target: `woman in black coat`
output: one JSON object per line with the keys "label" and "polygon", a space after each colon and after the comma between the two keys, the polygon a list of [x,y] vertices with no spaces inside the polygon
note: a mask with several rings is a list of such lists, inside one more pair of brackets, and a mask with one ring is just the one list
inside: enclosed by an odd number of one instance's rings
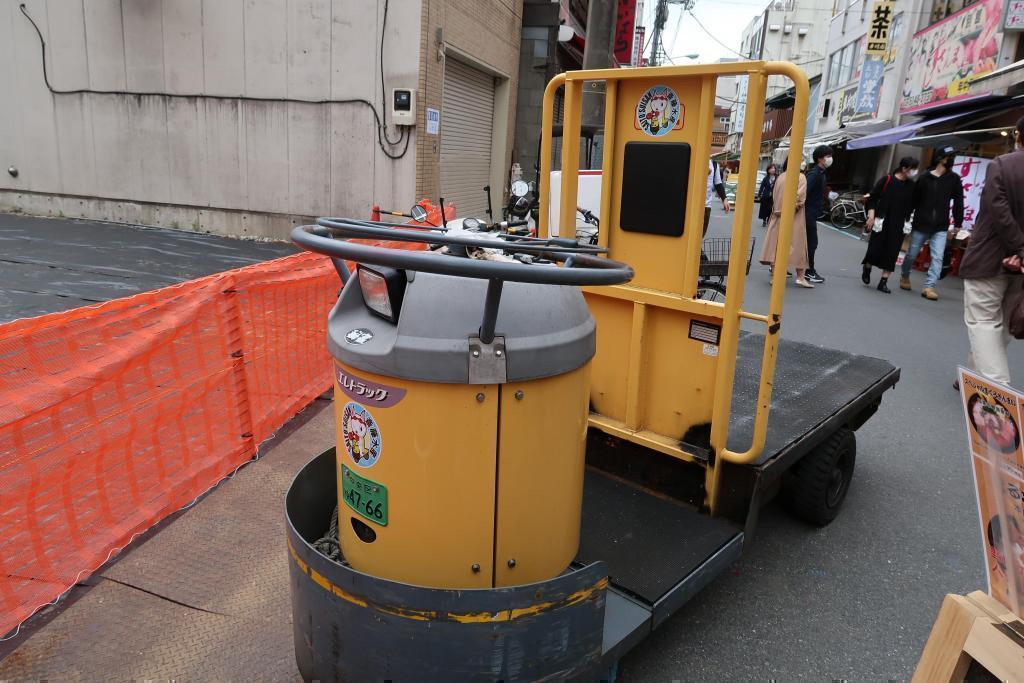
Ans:
{"label": "woman in black coat", "polygon": [[773,194],[777,173],[777,169],[775,164],[770,164],[766,170],[766,174],[761,183],[758,191],[759,209],[759,217],[762,221],[763,228],[767,226],[773,210]]}
{"label": "woman in black coat", "polygon": [[868,218],[864,229],[871,232],[867,251],[863,261],[862,281],[866,285],[870,284],[872,266],[877,267],[883,271],[876,289],[885,293],[891,292],[887,285],[887,279],[894,270],[904,239],[904,225],[909,219],[914,207],[914,179],[920,161],[911,157],[903,157],[894,171],[879,179],[871,191],[866,205]]}

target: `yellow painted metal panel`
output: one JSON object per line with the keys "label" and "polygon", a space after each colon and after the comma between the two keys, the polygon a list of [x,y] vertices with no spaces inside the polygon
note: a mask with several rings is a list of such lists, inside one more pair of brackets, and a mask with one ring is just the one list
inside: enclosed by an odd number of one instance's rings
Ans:
{"label": "yellow painted metal panel", "polygon": [[628,376],[628,364],[624,359],[628,358],[631,339],[627,333],[631,328],[633,303],[629,301],[606,298],[588,292],[585,297],[592,314],[597,322],[597,353],[591,363],[591,404],[595,412],[626,422],[626,392]]}
{"label": "yellow painted metal panel", "polygon": [[498,456],[498,499],[496,523],[495,586],[526,584],[555,577],[569,565],[578,550],[582,500],[589,378],[588,365],[563,375],[527,382],[512,382],[501,388],[500,433]]}
{"label": "yellow painted metal panel", "polygon": [[[498,398],[498,386],[424,383],[382,376],[336,364],[354,382],[367,381],[406,393],[392,407],[382,407],[372,398],[353,401],[335,383],[335,400],[338,449],[339,533],[343,554],[354,568],[376,576],[423,586],[451,588],[479,588],[492,586]],[[342,463],[361,476],[387,488],[388,526],[381,526],[354,513],[342,499]],[[350,402],[358,403],[370,414],[380,433],[379,457],[371,467],[358,466],[346,445],[342,412]],[[377,536],[370,544],[357,538],[351,519],[367,523]]]}

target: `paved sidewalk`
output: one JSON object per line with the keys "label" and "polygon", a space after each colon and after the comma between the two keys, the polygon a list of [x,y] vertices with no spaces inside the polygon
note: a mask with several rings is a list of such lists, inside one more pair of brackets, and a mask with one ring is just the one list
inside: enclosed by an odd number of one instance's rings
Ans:
{"label": "paved sidewalk", "polygon": [[98,681],[103,680],[300,680],[294,661],[284,511],[285,491],[299,468],[331,444],[334,437],[332,402],[318,399],[263,447],[267,454],[244,468],[141,545],[130,547],[118,561],[93,578],[94,587],[74,589],[83,593],[49,622],[37,628],[0,665],[0,680]]}

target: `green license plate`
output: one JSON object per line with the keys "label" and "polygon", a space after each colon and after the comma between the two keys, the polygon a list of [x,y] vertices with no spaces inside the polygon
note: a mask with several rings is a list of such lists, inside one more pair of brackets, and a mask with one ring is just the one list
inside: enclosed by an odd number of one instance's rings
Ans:
{"label": "green license plate", "polygon": [[385,486],[360,476],[343,464],[342,469],[342,497],[346,505],[359,515],[382,526],[388,526],[388,501],[387,490]]}

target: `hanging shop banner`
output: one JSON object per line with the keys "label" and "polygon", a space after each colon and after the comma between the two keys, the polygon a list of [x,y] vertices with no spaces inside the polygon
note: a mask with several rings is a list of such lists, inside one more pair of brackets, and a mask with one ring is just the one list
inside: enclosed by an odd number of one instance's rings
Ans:
{"label": "hanging shop banner", "polygon": [[1024,0],[1009,0],[1007,6],[1004,27],[1007,30],[1024,30]]}
{"label": "hanging shop banner", "polygon": [[869,114],[873,115],[878,111],[879,101],[885,66],[883,58],[866,58],[863,65],[857,92],[855,108],[855,114]]}
{"label": "hanging shop banner", "polygon": [[1024,492],[1024,455],[1021,444],[1021,407],[1024,402],[1024,395],[1011,388],[990,381],[964,368],[959,368],[959,378],[980,520],[980,527],[987,571],[989,594],[1019,616],[1024,614]]}
{"label": "hanging shop banner", "polygon": [[618,4],[614,44],[614,55],[616,60],[620,65],[631,64],[633,59],[634,49],[637,0],[619,0]]}
{"label": "hanging shop banner", "polygon": [[995,70],[1002,40],[1002,12],[1004,0],[981,0],[914,35],[910,48],[911,52],[900,107],[901,115],[969,97],[969,85],[972,80]]}
{"label": "hanging shop banner", "polygon": [[872,8],[870,24],[867,35],[867,41],[865,47],[865,55],[872,58],[883,58],[888,48],[891,29],[895,18],[895,0],[875,0]]}
{"label": "hanging shop banner", "polygon": [[976,222],[981,201],[981,195],[984,187],[988,166],[992,159],[967,156],[956,156],[953,170],[962,178],[964,194],[964,217],[962,229],[972,231]]}
{"label": "hanging shop banner", "polygon": [[630,65],[634,67],[642,66],[642,52],[645,36],[645,26],[638,26],[635,30],[631,60],[630,61]]}

